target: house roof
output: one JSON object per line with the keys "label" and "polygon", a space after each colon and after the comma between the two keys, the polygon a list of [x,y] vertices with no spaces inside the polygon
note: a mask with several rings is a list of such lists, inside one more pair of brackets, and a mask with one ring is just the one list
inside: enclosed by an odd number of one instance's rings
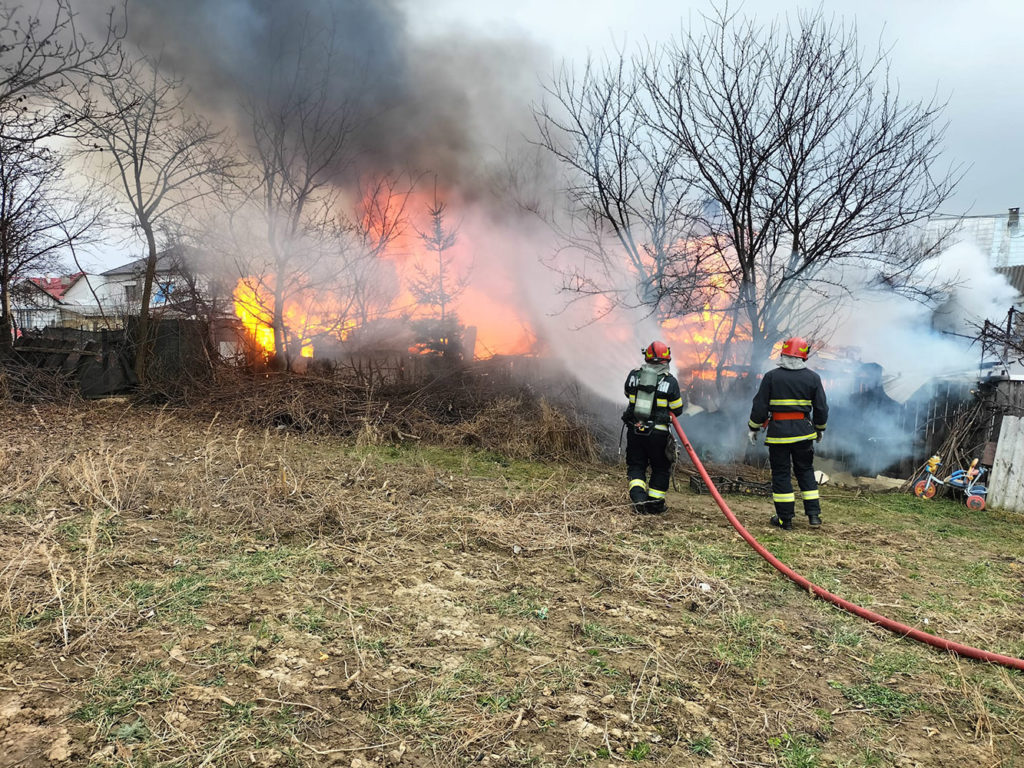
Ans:
{"label": "house roof", "polygon": [[57,301],[61,301],[68,289],[84,276],[85,272],[78,272],[71,275],[32,277],[27,278],[27,281],[34,285],[49,295]]}
{"label": "house roof", "polygon": [[958,239],[973,243],[987,256],[991,266],[998,268],[1024,266],[1024,224],[1020,220],[1019,209],[1013,208],[1004,213],[961,217],[955,216],[942,216],[933,218],[929,223],[929,227],[938,233],[952,225],[956,225]]}
{"label": "house roof", "polygon": [[[189,266],[193,252],[192,248],[169,248],[157,254],[156,267],[156,272],[175,272]],[[146,265],[147,257],[142,257],[101,273],[103,276],[138,275],[144,272]]]}
{"label": "house roof", "polygon": [[1024,295],[1024,264],[1006,267],[997,267],[996,272],[1004,275],[1010,283],[1020,294]]}

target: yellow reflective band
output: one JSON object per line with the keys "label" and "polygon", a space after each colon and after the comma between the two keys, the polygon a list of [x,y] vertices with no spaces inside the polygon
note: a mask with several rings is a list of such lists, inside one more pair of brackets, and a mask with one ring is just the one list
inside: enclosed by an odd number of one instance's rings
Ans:
{"label": "yellow reflective band", "polygon": [[652,488],[648,490],[649,497],[655,499],[661,499],[666,497],[666,491],[657,490]]}
{"label": "yellow reflective band", "polygon": [[815,429],[819,431],[825,431],[826,427],[825,425],[815,425]]}
{"label": "yellow reflective band", "polygon": [[814,440],[817,436],[816,432],[808,435],[789,437],[765,437],[765,444],[785,444],[798,442],[806,440]]}
{"label": "yellow reflective band", "polygon": [[784,405],[807,406],[812,406],[812,400],[802,399],[771,399],[768,405]]}
{"label": "yellow reflective band", "polygon": [[667,399],[660,398],[656,400],[656,405],[660,407],[667,407],[668,403]]}
{"label": "yellow reflective band", "polygon": [[773,502],[787,503],[788,502],[795,502],[795,493],[773,493]]}
{"label": "yellow reflective band", "polygon": [[629,400],[631,403],[635,403],[636,397],[636,395],[631,395],[633,394],[629,395]]}
{"label": "yellow reflective band", "polygon": [[802,491],[802,499],[806,501],[809,500],[816,500],[820,498],[818,490],[814,490],[810,491]]}
{"label": "yellow reflective band", "polygon": [[659,425],[655,425],[654,429],[657,430],[664,431],[668,431],[669,427],[667,425],[657,424]]}
{"label": "yellow reflective band", "polygon": [[635,487],[641,487],[647,490],[647,484],[644,480],[640,479],[633,479],[629,484],[629,489],[631,490]]}
{"label": "yellow reflective band", "polygon": [[747,422],[750,429],[760,429],[762,425],[758,423],[751,420]]}
{"label": "yellow reflective band", "polygon": [[683,402],[681,398],[669,402],[668,407],[673,409],[682,408]]}

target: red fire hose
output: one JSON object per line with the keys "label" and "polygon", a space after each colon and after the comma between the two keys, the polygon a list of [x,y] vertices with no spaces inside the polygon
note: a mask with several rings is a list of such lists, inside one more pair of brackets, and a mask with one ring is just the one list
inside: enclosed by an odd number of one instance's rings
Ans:
{"label": "red fire hose", "polygon": [[747,543],[775,568],[798,585],[825,600],[851,613],[875,623],[892,632],[962,656],[993,663],[1024,671],[1024,660],[989,652],[941,638],[895,621],[843,599],[814,584],[781,562],[753,537],[737,519],[718,491],[674,415],[670,413],[673,425],[690,457],[715,501],[730,523]]}

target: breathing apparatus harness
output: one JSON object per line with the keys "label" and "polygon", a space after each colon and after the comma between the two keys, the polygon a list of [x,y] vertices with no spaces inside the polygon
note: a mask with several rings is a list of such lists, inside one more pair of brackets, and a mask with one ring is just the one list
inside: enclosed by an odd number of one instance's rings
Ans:
{"label": "breathing apparatus harness", "polygon": [[[656,413],[656,401],[660,384],[668,374],[668,363],[644,363],[639,370],[635,400],[626,410],[623,415],[623,427],[620,433],[619,452],[621,456],[622,440],[627,424],[637,435],[648,436],[654,433],[656,425],[664,425],[667,429],[670,422],[669,411],[664,408],[662,413]],[[666,455],[674,466],[678,458],[678,444],[669,430],[666,446]],[[675,478],[673,473],[673,484],[675,484]]]}

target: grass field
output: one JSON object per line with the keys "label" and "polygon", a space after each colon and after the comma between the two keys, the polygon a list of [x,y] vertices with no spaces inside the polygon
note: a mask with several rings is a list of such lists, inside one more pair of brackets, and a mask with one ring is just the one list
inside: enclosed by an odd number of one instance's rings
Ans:
{"label": "grass field", "polygon": [[[901,639],[814,599],[775,573],[735,534],[707,496],[691,495],[682,476],[664,517],[633,517],[625,504],[622,467],[532,462],[482,450],[387,442],[369,432],[354,440],[254,429],[227,421],[115,403],[43,407],[4,403],[0,430],[0,766],[464,766],[966,766],[1024,767],[1024,675],[959,658]],[[772,552],[823,587],[891,617],[956,641],[1024,657],[1024,518],[903,495],[863,494],[825,487],[823,530],[771,531],[766,499],[731,497],[737,515]]]}

